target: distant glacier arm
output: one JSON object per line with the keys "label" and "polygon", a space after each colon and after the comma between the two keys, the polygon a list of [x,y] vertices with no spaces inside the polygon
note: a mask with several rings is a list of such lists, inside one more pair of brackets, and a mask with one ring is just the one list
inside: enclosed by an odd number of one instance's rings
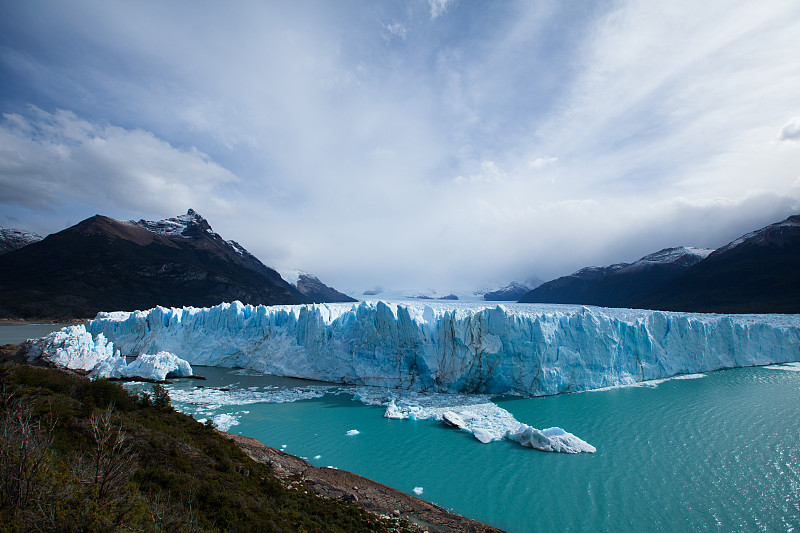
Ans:
{"label": "distant glacier arm", "polygon": [[355,304],[326,304],[295,306],[253,307],[236,302],[208,308],[158,308],[130,313],[102,313],[86,324],[87,331],[111,341],[125,356],[167,351],[195,365],[242,367],[252,371],[333,382],[419,390],[499,394],[544,395],[601,388],[718,369],[800,361],[800,315],[705,315],[563,306],[519,305],[490,307],[481,305],[388,303],[378,301]]}

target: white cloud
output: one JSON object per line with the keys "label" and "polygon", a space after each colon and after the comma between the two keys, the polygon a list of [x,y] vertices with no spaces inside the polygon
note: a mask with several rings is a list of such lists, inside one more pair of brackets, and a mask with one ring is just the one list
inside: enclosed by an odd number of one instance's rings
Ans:
{"label": "white cloud", "polygon": [[222,209],[227,202],[214,194],[220,185],[238,181],[236,177],[194,147],[179,149],[145,131],[131,130],[81,119],[71,112],[60,110],[52,114],[33,107],[29,116],[5,114],[0,125],[0,202],[13,205],[53,209],[60,208],[76,201],[92,204],[103,204],[112,212],[122,209],[151,213],[178,213],[190,206]]}
{"label": "white cloud", "polygon": [[430,13],[431,19],[434,19],[446,12],[450,5],[452,5],[456,0],[427,0],[430,7]]}
{"label": "white cloud", "polygon": [[795,36],[800,34],[800,5],[794,0],[760,3],[720,0],[655,3],[643,0],[590,3],[580,9],[559,1],[469,3],[440,0],[349,8],[330,3],[205,4],[190,12],[175,4],[144,4],[137,2],[52,4],[46,13],[19,2],[12,7],[31,12],[0,27],[36,36],[38,49],[24,48],[25,38],[0,47],[0,69],[29,84],[8,89],[46,107],[57,106],[76,112],[7,114],[0,127],[0,218],[41,219],[46,209],[73,210],[75,218],[99,212],[111,216],[172,216],[194,206],[225,236],[237,240],[270,265],[314,272],[333,286],[472,285],[482,278],[556,276],[586,265],[631,260],[667,245],[692,244],[707,227],[710,240],[725,240],[723,226],[751,229],[797,204],[800,155],[795,142],[774,142],[795,138],[786,120],[800,110],[800,63]]}
{"label": "white cloud", "polygon": [[383,34],[384,39],[389,42],[394,38],[399,38],[405,40],[408,32],[408,28],[403,24],[399,22],[394,23],[381,25],[384,31]]}
{"label": "white cloud", "polygon": [[531,168],[539,170],[553,165],[558,161],[558,157],[538,157],[531,161],[529,165]]}
{"label": "white cloud", "polygon": [[706,181],[701,196],[718,196],[740,187],[745,176],[739,176],[731,162],[744,152],[752,153],[758,145],[764,146],[775,137],[770,125],[785,117],[786,110],[800,107],[800,93],[795,89],[800,81],[800,58],[790,36],[800,32],[800,8],[795,2],[775,2],[765,6],[744,2],[708,1],[698,10],[690,0],[657,4],[636,0],[618,3],[614,11],[599,20],[583,45],[578,76],[564,97],[560,107],[538,131],[536,149],[556,152],[571,163],[585,187],[641,185],[656,193],[675,186],[674,182],[689,174],[710,176],[708,162],[715,160],[714,182]]}
{"label": "white cloud", "polygon": [[508,174],[500,168],[497,165],[494,161],[482,161],[478,172],[471,174],[469,178],[465,178],[461,176],[456,177],[453,181],[457,184],[473,183],[482,183],[498,185],[506,182],[508,178]]}
{"label": "white cloud", "polygon": [[785,141],[800,141],[800,117],[794,117],[788,121],[781,131],[780,140]]}

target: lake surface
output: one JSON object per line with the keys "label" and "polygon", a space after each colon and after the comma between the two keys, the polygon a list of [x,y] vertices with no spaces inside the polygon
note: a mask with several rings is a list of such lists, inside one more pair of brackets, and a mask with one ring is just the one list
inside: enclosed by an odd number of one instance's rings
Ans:
{"label": "lake surface", "polygon": [[[429,420],[390,420],[383,417],[385,408],[352,400],[358,389],[264,376],[245,375],[236,370],[196,367],[195,372],[209,381],[176,380],[169,388],[174,405],[200,419],[211,416],[219,427],[259,439],[265,444],[302,457],[317,466],[331,466],[352,471],[412,494],[421,488],[421,497],[444,507],[511,532],[543,531],[792,531],[800,521],[800,364],[738,369],[710,373],[693,379],[673,379],[656,384],[531,399],[495,398],[494,403],[512,413],[517,420],[541,429],[557,425],[596,446],[598,453],[571,455],[536,451],[506,440],[482,444],[470,435]],[[386,391],[371,390],[372,397],[385,396]]]}
{"label": "lake surface", "polygon": [[70,324],[56,324],[46,323],[44,324],[0,324],[0,345],[11,344],[20,344],[24,342],[28,339],[33,339],[45,336],[54,331],[57,331]]}

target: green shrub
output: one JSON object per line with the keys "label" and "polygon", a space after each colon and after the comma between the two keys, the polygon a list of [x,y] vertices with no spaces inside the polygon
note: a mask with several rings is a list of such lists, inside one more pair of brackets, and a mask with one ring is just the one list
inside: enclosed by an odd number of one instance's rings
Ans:
{"label": "green shrub", "polygon": [[[252,461],[229,439],[170,407],[167,389],[155,384],[151,395],[132,396],[116,383],[102,380],[92,382],[59,370],[14,366],[0,369],[0,414],[7,412],[11,403],[8,392],[28,406],[32,419],[48,432],[43,462],[34,480],[36,491],[25,505],[11,505],[7,497],[0,497],[0,532],[45,531],[303,531],[329,531],[334,532],[385,531],[384,523],[354,505],[284,488],[268,466]],[[111,467],[122,462],[125,458],[130,469],[118,472]],[[122,445],[114,447],[122,433]]]}

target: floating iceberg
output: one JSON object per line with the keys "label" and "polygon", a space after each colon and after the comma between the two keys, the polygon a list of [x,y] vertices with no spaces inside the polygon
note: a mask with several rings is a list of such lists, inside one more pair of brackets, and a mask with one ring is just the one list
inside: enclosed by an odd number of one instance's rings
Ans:
{"label": "floating iceberg", "polygon": [[493,403],[488,395],[476,395],[404,392],[399,396],[390,393],[388,401],[380,401],[381,392],[362,390],[353,399],[369,405],[387,405],[384,417],[392,419],[421,420],[434,420],[472,435],[475,439],[484,444],[505,439],[512,440],[522,445],[545,451],[573,453],[589,452],[594,453],[596,449],[581,439],[559,428],[539,430],[520,423],[510,412]]}
{"label": "floating iceberg", "polygon": [[715,315],[532,304],[511,305],[388,303],[379,301],[349,304],[255,307],[236,302],[208,308],[155,308],[147,311],[102,313],[85,325],[96,343],[108,339],[127,356],[166,351],[194,364],[224,367],[241,367],[251,371],[339,383],[423,391],[487,393],[534,396],[595,389],[734,367],[800,361],[800,315]]}
{"label": "floating iceberg", "polygon": [[592,453],[596,452],[596,448],[570,433],[569,433],[558,427],[553,427],[541,430],[522,424],[517,430],[508,434],[507,438],[514,440],[522,445],[544,451],[568,453]]}
{"label": "floating iceberg", "polygon": [[479,441],[484,444],[486,444],[494,440],[498,440],[489,430],[482,428],[476,428],[472,430],[473,436]]}
{"label": "floating iceberg", "polygon": [[449,410],[442,413],[442,420],[446,425],[460,429],[465,429],[466,425],[465,421],[456,413]]}

